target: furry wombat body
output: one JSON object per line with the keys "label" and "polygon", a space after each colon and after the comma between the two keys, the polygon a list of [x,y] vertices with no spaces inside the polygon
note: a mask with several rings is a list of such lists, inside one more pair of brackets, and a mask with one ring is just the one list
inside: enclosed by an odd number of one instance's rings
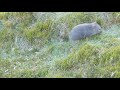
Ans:
{"label": "furry wombat body", "polygon": [[94,35],[101,32],[100,28],[101,30],[101,27],[95,22],[91,23],[88,23],[80,24],[74,27],[71,31],[69,35],[70,40],[77,41],[75,40],[80,40],[80,39]]}

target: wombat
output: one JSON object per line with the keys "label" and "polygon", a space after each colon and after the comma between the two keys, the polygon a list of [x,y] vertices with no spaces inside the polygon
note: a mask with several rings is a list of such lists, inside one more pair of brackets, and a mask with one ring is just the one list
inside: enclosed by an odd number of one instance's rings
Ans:
{"label": "wombat", "polygon": [[79,40],[83,38],[91,36],[97,34],[101,32],[101,28],[100,25],[99,25],[95,22],[91,23],[88,23],[80,24],[74,27],[71,31],[69,35],[69,39],[74,41]]}

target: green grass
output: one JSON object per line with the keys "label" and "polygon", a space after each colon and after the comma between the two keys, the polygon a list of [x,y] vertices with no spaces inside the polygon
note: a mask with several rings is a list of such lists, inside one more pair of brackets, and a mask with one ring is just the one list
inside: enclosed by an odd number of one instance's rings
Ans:
{"label": "green grass", "polygon": [[45,43],[50,39],[51,35],[50,31],[51,33],[52,31],[51,24],[52,26],[53,22],[52,20],[48,20],[44,22],[37,22],[35,26],[36,27],[34,27],[30,29],[31,28],[25,28],[27,29],[23,30],[23,36],[27,38],[27,41],[28,39],[30,43],[37,44],[41,44],[41,45]]}
{"label": "green grass", "polygon": [[[4,27],[0,29],[0,77],[7,78],[62,78],[66,78],[64,77],[73,78],[119,78],[120,76],[120,34],[119,36],[120,31],[119,20],[116,19],[119,18],[119,13],[115,12],[111,14],[110,20],[112,23],[111,27],[109,24],[97,13],[90,13],[90,14],[82,12],[75,12],[67,13],[61,12],[61,14],[55,13],[45,13],[38,18],[33,16],[33,14],[28,12],[24,13],[24,12],[19,13],[15,12],[11,13],[9,12],[7,13],[1,12],[0,15],[1,22],[3,26],[0,27]],[[66,30],[70,31],[74,26],[80,23],[92,22],[96,21],[102,26],[102,33],[97,35],[92,36],[81,40],[77,42],[70,42],[69,40],[61,41],[59,39],[59,31],[62,27],[60,26],[58,29],[58,26],[64,24],[68,26]],[[111,16],[117,16],[115,19]],[[12,19],[13,17],[13,21],[11,21]]]}

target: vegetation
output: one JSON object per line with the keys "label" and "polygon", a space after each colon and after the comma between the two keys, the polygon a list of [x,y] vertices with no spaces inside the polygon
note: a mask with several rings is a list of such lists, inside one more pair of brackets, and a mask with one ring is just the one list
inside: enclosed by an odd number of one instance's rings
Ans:
{"label": "vegetation", "polygon": [[[120,12],[66,12],[68,13],[62,12],[1,12],[0,15],[0,78],[66,78],[64,77],[73,78],[119,78],[120,76],[120,33]],[[73,27],[78,24],[83,23],[93,22],[95,21],[100,24],[102,28],[102,34],[92,36],[78,41],[74,43],[70,42],[68,38],[68,34]]]}

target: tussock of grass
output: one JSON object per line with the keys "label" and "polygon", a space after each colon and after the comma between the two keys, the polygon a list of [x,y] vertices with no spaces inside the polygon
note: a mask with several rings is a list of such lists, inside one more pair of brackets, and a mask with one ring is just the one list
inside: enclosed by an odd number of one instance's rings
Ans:
{"label": "tussock of grass", "polygon": [[33,44],[39,44],[40,45],[41,43],[41,47],[43,43],[44,45],[47,41],[48,43],[48,40],[50,40],[52,33],[49,32],[52,32],[51,24],[52,26],[53,22],[54,21],[48,20],[44,22],[37,22],[35,26],[36,27],[34,27],[30,29],[31,28],[26,28],[24,31],[23,35],[27,38],[27,41],[28,39],[31,44],[35,43]]}
{"label": "tussock of grass", "polygon": [[118,57],[120,57],[119,52],[120,54],[120,46],[115,46],[117,47],[113,47],[105,51],[105,52],[102,57],[103,57],[102,60],[103,61],[106,63],[114,64],[115,63],[119,62],[120,58]]}
{"label": "tussock of grass", "polygon": [[75,64],[79,63],[83,63],[83,64],[88,60],[93,58],[90,58],[94,55],[96,55],[97,51],[96,52],[96,47],[92,46],[93,45],[86,44],[86,45],[80,48],[79,49],[79,50],[68,55],[68,57],[62,60],[56,61],[56,64],[55,64],[58,69],[64,69],[62,70],[71,69],[69,68],[74,67]]}

